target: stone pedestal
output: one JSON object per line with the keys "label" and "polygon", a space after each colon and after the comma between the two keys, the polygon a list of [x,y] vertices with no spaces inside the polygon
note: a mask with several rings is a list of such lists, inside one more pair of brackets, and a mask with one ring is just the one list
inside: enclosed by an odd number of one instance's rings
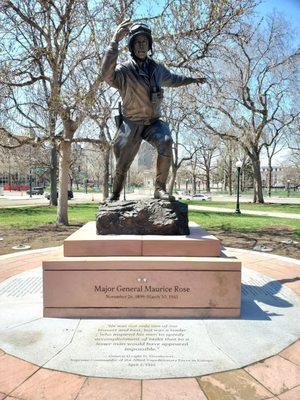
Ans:
{"label": "stone pedestal", "polygon": [[214,317],[231,318],[240,316],[241,286],[241,262],[233,258],[227,258],[222,255],[220,243],[218,239],[210,235],[195,224],[190,224],[190,234],[185,236],[133,235],[96,235],[95,222],[89,222],[64,241],[64,254],[57,260],[43,262],[44,301],[44,317],[51,317],[160,317]]}

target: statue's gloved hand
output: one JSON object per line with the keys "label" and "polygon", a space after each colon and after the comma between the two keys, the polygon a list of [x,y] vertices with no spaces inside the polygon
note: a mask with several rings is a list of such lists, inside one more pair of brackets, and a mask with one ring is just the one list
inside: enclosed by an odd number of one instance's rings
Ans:
{"label": "statue's gloved hand", "polygon": [[113,38],[112,40],[116,42],[120,42],[129,32],[129,30],[133,23],[131,22],[130,18],[129,18],[125,20],[119,25],[118,26],[113,36]]}

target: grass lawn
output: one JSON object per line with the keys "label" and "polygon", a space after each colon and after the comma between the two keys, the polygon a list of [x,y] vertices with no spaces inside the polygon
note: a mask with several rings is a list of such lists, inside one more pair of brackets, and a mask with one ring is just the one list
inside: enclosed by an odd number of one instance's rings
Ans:
{"label": "grass lawn", "polygon": [[[300,204],[262,204],[244,203],[240,203],[241,212],[244,208],[244,210],[268,211],[292,213],[300,213]],[[199,205],[209,207],[226,208],[231,209],[234,211],[236,206],[236,202],[210,201],[204,201],[190,200],[188,201],[183,201],[188,204],[195,205]]]}
{"label": "grass lawn", "polygon": [[[272,189],[271,194],[271,198],[269,198],[268,194],[268,190],[264,189],[263,190],[263,194],[266,202],[267,201],[272,201],[272,197],[276,197],[285,198],[291,197],[296,198],[300,198],[300,190],[294,190],[291,188],[290,192],[288,197],[288,191],[284,189]],[[217,191],[213,190],[212,193],[214,195],[229,195],[228,191],[217,190]],[[253,190],[244,190],[241,194],[245,196],[245,195],[249,196],[253,196]],[[234,189],[234,193],[236,194],[236,186]]]}
{"label": "grass lawn", "polygon": [[[0,209],[0,226],[29,228],[47,224],[55,224],[56,220],[56,207],[52,206],[39,206],[35,207],[5,208]],[[85,203],[83,204],[79,204],[69,205],[68,209],[69,223],[72,224],[94,220],[98,209],[98,203]]]}
{"label": "grass lawn", "polygon": [[[209,228],[231,229],[243,231],[252,231],[275,228],[280,230],[280,227],[289,229],[300,237],[300,220],[284,218],[253,216],[242,215],[238,216],[233,214],[205,211],[194,211],[190,210],[189,215],[189,219],[198,223],[205,228]],[[50,206],[38,207],[6,208],[0,209],[0,226],[7,227],[31,228],[49,224],[55,224],[56,216],[56,207]],[[94,220],[97,212],[98,206],[97,202],[80,204],[69,205],[69,224],[83,223]]]}
{"label": "grass lawn", "polygon": [[202,211],[189,210],[189,219],[198,223],[204,228],[210,229],[214,229],[218,228],[226,230],[255,231],[273,229],[290,229],[296,236],[300,237],[300,220],[285,218],[268,217],[249,215],[238,215],[218,212]]}

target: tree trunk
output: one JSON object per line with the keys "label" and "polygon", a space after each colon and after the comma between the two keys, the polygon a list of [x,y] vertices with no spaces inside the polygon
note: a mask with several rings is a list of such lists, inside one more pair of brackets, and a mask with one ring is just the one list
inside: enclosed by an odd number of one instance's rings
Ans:
{"label": "tree trunk", "polygon": [[50,172],[50,205],[57,206],[57,172],[58,168],[57,161],[57,148],[55,143],[53,142],[51,147],[51,151]]}
{"label": "tree trunk", "polygon": [[196,181],[196,175],[193,175],[193,195],[195,195],[197,190]]}
{"label": "tree trunk", "polygon": [[11,176],[11,167],[10,160],[11,162],[10,156],[10,152],[8,156],[9,158],[8,173],[8,179],[9,191],[13,190],[11,188],[12,183]]}
{"label": "tree trunk", "polygon": [[268,184],[268,193],[269,197],[271,197],[272,187],[272,175],[273,167],[272,169],[271,159],[269,158],[268,162],[269,166],[268,164],[269,169]]}
{"label": "tree trunk", "polygon": [[224,170],[224,174],[223,179],[222,190],[225,192],[226,191],[228,186],[227,179],[227,174],[226,170]]}
{"label": "tree trunk", "polygon": [[105,201],[109,196],[109,177],[110,173],[109,169],[110,161],[110,148],[107,148],[103,150],[104,159],[103,174],[103,201]]}
{"label": "tree trunk", "polygon": [[60,149],[59,172],[59,192],[57,213],[57,217],[56,224],[68,225],[68,195],[69,175],[69,171],[71,151],[71,141],[62,141],[60,145]]}
{"label": "tree trunk", "polygon": [[260,163],[259,156],[257,155],[253,155],[251,159],[253,168],[254,180],[254,196],[253,203],[257,202],[261,204],[263,204],[264,203],[263,192],[261,174],[260,167]]}
{"label": "tree trunk", "polygon": [[233,193],[232,186],[232,159],[231,156],[229,160],[228,173],[228,184],[229,194],[231,197]]}
{"label": "tree trunk", "polygon": [[254,176],[254,172],[253,174],[253,203],[256,203],[257,201],[257,188],[256,181]]}
{"label": "tree trunk", "polygon": [[210,169],[208,168],[206,168],[206,192],[209,193],[210,193],[211,190],[210,185]]}

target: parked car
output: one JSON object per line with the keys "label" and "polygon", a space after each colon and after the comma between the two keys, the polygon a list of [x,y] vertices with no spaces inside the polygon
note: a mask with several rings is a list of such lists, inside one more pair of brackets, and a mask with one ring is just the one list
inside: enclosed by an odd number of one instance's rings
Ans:
{"label": "parked car", "polygon": [[[43,195],[44,193],[44,187],[32,187],[32,190],[31,191],[32,195]],[[30,195],[30,189],[25,192]]]}
{"label": "parked car", "polygon": [[188,199],[188,198],[190,195],[189,191],[183,190],[176,190],[175,193],[175,195],[177,195],[179,200],[183,199],[184,200]]}
{"label": "parked car", "polygon": [[[73,192],[74,191],[68,190],[68,200],[70,200],[74,197]],[[46,194],[45,192],[45,196],[49,201],[50,199],[50,194],[48,191]],[[57,198],[59,194],[58,193],[57,191]]]}
{"label": "parked car", "polygon": [[189,196],[188,197],[189,200],[197,200],[204,201],[211,200],[211,197],[205,194],[197,193],[196,194]]}

